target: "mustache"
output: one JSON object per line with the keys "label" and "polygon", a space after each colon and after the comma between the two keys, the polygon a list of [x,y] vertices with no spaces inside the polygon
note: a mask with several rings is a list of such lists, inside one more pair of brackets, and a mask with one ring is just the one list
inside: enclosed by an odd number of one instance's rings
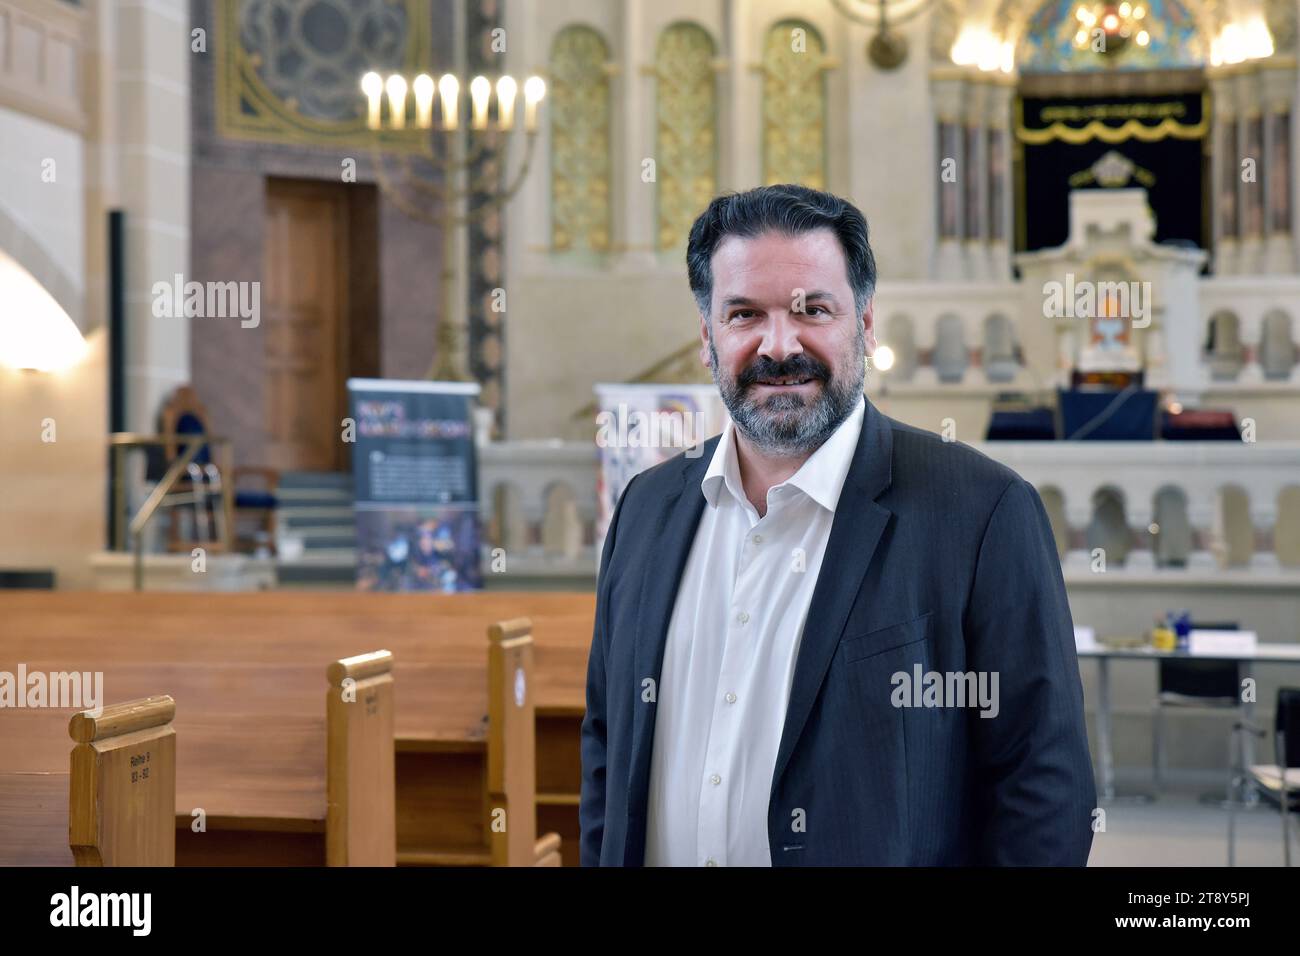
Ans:
{"label": "mustache", "polygon": [[761,358],[741,372],[736,379],[737,390],[742,391],[765,379],[789,378],[810,379],[826,382],[831,378],[829,366],[806,354],[800,354],[779,362],[766,358]]}

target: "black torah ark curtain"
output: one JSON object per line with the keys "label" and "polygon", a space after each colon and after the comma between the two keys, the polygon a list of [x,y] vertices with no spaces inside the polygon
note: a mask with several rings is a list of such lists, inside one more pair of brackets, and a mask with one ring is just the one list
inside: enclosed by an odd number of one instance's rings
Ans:
{"label": "black torah ark curtain", "polygon": [[1061,98],[1024,98],[1016,101],[1015,134],[1022,161],[1017,183],[1017,249],[1032,250],[1064,244],[1069,232],[1068,196],[1072,189],[1144,187],[1156,219],[1155,242],[1182,240],[1208,249],[1210,244],[1204,148],[1209,129],[1209,95],[1193,91],[1179,94]]}

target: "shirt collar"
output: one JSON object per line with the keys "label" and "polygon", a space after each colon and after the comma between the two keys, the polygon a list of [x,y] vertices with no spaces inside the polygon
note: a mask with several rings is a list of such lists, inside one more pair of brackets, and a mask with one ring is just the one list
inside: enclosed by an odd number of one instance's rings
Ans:
{"label": "shirt collar", "polygon": [[[865,399],[861,397],[854,409],[829,437],[784,484],[793,485],[828,511],[834,512],[845,480],[853,460],[865,416]],[[747,501],[740,478],[738,454],[735,445],[735,426],[729,417],[701,484],[702,492],[710,505],[716,506],[723,487],[739,502]]]}

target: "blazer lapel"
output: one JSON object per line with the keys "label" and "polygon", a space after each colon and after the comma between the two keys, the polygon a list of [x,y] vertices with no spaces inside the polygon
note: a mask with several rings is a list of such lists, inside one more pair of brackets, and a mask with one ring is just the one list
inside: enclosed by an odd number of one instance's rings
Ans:
{"label": "blazer lapel", "polygon": [[874,500],[890,485],[892,442],[889,420],[867,400],[865,416],[854,458],[842,489],[803,632],[772,782],[774,794],[815,702],[864,577],[892,512]]}
{"label": "blazer lapel", "polygon": [[705,501],[700,485],[719,440],[717,436],[704,444],[702,455],[688,460],[681,470],[681,480],[663,496],[652,525],[653,533],[645,543],[647,558],[644,562],[639,604],[640,614],[635,645],[636,694],[645,693],[643,682],[648,677],[654,681],[655,705],[639,702],[635,705],[627,800],[628,814],[624,865],[643,865],[644,858],[649,776],[660,678],[668,628],[681,578],[692,544]]}

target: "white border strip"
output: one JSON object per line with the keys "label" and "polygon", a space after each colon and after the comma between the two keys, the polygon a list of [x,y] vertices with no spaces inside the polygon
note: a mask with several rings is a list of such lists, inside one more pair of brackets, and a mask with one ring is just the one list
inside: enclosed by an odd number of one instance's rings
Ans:
{"label": "white border strip", "polygon": [[482,387],[477,383],[422,381],[356,378],[349,378],[346,384],[349,389],[362,389],[376,391],[415,392],[476,395],[480,393]]}

